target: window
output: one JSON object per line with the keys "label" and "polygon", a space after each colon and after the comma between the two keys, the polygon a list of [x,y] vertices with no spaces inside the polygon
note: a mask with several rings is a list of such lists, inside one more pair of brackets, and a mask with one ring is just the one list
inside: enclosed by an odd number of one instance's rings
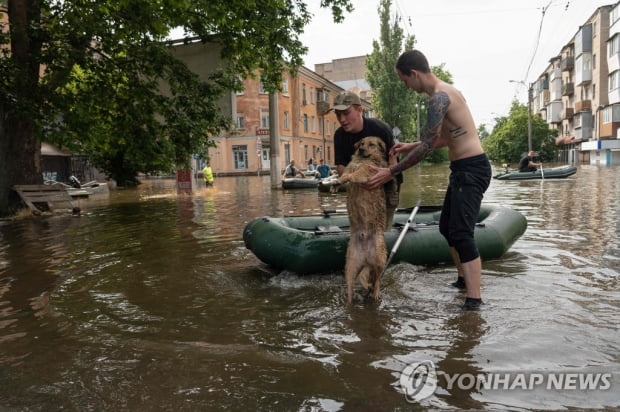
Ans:
{"label": "window", "polygon": [[616,90],[616,89],[620,88],[620,71],[617,70],[609,74],[609,78],[608,76],[609,82],[608,87],[610,91]]}
{"label": "window", "polygon": [[318,119],[318,128],[319,134],[323,135],[323,126],[324,118],[322,117]]}
{"label": "window", "polygon": [[264,85],[262,81],[260,81],[259,84],[259,93],[262,94],[267,94],[267,92]]}
{"label": "window", "polygon": [[245,129],[245,121],[243,113],[237,113],[236,118],[236,128],[239,129]]}
{"label": "window", "polygon": [[283,121],[283,127],[285,130],[289,130],[290,128],[290,119],[289,117],[290,115],[288,111],[286,111],[284,112]]}
{"label": "window", "polygon": [[315,122],[316,124],[316,120],[315,116],[312,116],[311,119],[311,131],[312,133],[316,133],[316,127]]}
{"label": "window", "polygon": [[312,104],[316,103],[315,102],[315,91],[314,87],[311,87],[310,90],[310,99]]}
{"label": "window", "polygon": [[612,57],[620,52],[620,35],[616,34],[609,40],[607,44],[608,50],[608,57]]}
{"label": "window", "polygon": [[288,95],[289,91],[289,87],[288,78],[284,77],[282,81],[282,94],[287,95]]}
{"label": "window", "polygon": [[306,114],[303,115],[303,120],[304,132],[308,133],[308,115]]}
{"label": "window", "polygon": [[617,6],[612,9],[610,19],[610,28],[616,22],[620,19],[620,6]]}
{"label": "window", "polygon": [[603,122],[604,124],[611,123],[612,121],[612,108],[610,105],[603,110]]}
{"label": "window", "polygon": [[242,90],[236,91],[236,95],[243,95],[244,93],[244,79],[240,76],[238,76],[238,80],[240,84]]}
{"label": "window", "polygon": [[306,85],[304,82],[302,85],[302,104],[305,105],[307,104],[306,89]]}
{"label": "window", "polygon": [[268,129],[269,127],[269,110],[267,109],[261,108],[260,112],[261,124],[261,128]]}
{"label": "window", "polygon": [[291,145],[287,143],[285,143],[284,148],[285,160],[285,164],[286,164],[290,163],[291,159]]}
{"label": "window", "polygon": [[232,145],[233,159],[233,165],[235,169],[248,169],[248,164],[247,145]]}
{"label": "window", "polygon": [[317,89],[317,101],[320,102],[325,102],[329,103],[329,91],[326,89]]}

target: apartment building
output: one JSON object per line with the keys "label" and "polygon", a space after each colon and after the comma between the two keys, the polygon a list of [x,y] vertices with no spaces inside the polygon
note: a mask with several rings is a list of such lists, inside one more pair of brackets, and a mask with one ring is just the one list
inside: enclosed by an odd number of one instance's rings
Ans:
{"label": "apartment building", "polygon": [[[295,160],[298,166],[303,168],[311,158],[318,164],[318,160],[323,158],[327,164],[333,166],[334,157],[333,146],[333,135],[338,126],[334,112],[330,110],[335,96],[345,89],[305,67],[300,67],[295,76],[283,72],[282,90],[273,98],[277,118],[276,143],[279,163],[275,169],[282,171],[291,160]],[[272,160],[272,142],[270,126],[270,95],[266,92],[258,76],[244,79],[242,91],[229,93],[221,99],[220,105],[225,115],[230,116],[234,124],[234,130],[210,137],[216,142],[216,148],[209,148],[208,153],[214,173],[220,176],[232,175],[269,174]],[[220,59],[218,45],[199,42],[172,42],[173,54],[187,64],[189,68],[203,79],[207,79],[210,73],[225,63]],[[205,159],[195,158],[192,167],[195,171],[199,171],[204,167]],[[372,117],[369,101],[362,100],[367,115]]]}
{"label": "apartment building", "polygon": [[620,3],[600,7],[580,26],[575,35],[560,51],[559,55],[552,57],[545,71],[530,85],[532,97],[532,111],[548,122],[550,128],[557,129],[559,133],[556,143],[560,149],[560,161],[600,164],[620,164],[620,132]]}
{"label": "apartment building", "polygon": [[366,73],[367,69],[366,64],[367,55],[358,56],[336,59],[334,59],[330,62],[315,64],[315,72],[338,85],[346,90],[350,90],[355,92],[364,100],[372,101],[372,90],[366,79]]}
{"label": "apartment building", "polygon": [[[283,74],[282,90],[275,96],[278,129],[277,138],[279,161],[278,170],[283,170],[290,161],[294,160],[302,169],[311,158],[317,165],[320,158],[324,159],[327,164],[333,165],[334,156],[333,147],[333,135],[338,125],[335,115],[331,109],[334,97],[344,89],[302,66],[295,77],[288,73]],[[244,90],[231,94],[235,125],[235,129],[214,138],[218,148],[208,150],[215,172],[222,175],[257,173],[269,173],[271,166],[272,140],[270,130],[270,97],[258,77],[244,79]]]}

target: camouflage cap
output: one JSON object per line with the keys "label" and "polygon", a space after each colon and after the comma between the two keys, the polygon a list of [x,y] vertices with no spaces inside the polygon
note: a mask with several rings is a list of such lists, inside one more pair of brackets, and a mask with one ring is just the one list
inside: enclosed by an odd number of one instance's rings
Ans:
{"label": "camouflage cap", "polygon": [[356,94],[350,91],[344,91],[337,95],[334,100],[334,109],[339,111],[343,110],[347,110],[350,106],[355,105],[361,105],[360,97]]}

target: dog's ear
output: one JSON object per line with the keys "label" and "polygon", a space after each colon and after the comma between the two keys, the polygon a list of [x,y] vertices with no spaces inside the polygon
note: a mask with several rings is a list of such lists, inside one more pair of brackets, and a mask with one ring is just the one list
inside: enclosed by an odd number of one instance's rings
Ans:
{"label": "dog's ear", "polygon": [[380,138],[376,137],[377,143],[383,153],[387,152],[386,151],[386,145],[384,141]]}
{"label": "dog's ear", "polygon": [[359,140],[354,144],[354,150],[357,150],[362,143],[366,138],[363,138]]}

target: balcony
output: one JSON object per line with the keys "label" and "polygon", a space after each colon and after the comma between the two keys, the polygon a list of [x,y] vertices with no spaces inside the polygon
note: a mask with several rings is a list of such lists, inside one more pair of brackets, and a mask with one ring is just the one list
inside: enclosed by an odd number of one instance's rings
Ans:
{"label": "balcony", "polygon": [[548,89],[543,91],[540,96],[542,100],[540,104],[546,106],[550,101],[550,93]]}
{"label": "balcony", "polygon": [[318,115],[323,115],[327,114],[330,110],[329,102],[325,101],[318,101],[316,105]]}
{"label": "balcony", "polygon": [[564,83],[562,87],[562,95],[564,96],[568,96],[573,95],[574,91],[574,83]]}
{"label": "balcony", "polygon": [[574,115],[574,109],[572,108],[566,108],[564,111],[563,115],[563,119],[572,119]]}
{"label": "balcony", "polygon": [[575,112],[579,113],[580,112],[587,111],[591,111],[591,100],[582,100],[575,103]]}
{"label": "balcony", "polygon": [[574,68],[574,58],[573,56],[570,56],[563,58],[561,62],[561,69],[563,72],[568,71],[572,71]]}

